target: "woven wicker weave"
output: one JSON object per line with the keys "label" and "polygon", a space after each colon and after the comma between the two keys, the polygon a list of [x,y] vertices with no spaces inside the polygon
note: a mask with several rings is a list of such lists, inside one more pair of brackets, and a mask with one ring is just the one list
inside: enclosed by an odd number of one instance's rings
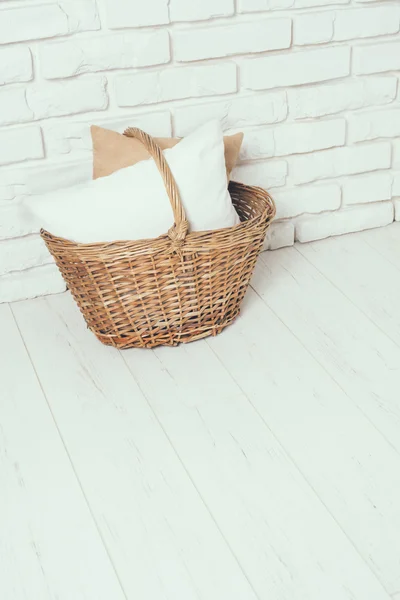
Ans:
{"label": "woven wicker weave", "polygon": [[160,149],[148,135],[138,129],[129,128],[124,134],[142,141],[154,159],[163,178],[173,211],[174,223],[168,233],[155,239],[136,241],[118,241],[111,243],[78,244],[52,235],[43,229],[41,233],[90,329],[102,343],[120,348],[174,345],[217,334],[237,317],[269,224],[275,214],[275,206],[269,195],[262,189],[231,182],[229,188],[233,202],[242,222],[234,227],[211,231],[190,233],[176,184]]}

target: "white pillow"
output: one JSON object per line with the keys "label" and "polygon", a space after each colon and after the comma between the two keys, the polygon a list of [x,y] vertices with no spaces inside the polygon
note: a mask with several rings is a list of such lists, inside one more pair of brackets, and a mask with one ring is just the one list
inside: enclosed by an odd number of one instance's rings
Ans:
{"label": "white pillow", "polygon": [[[82,243],[153,238],[166,233],[173,223],[173,213],[161,176],[153,160],[149,159],[118,171],[108,176],[71,188],[64,189],[26,200],[25,204],[35,216],[39,225],[54,235]],[[219,121],[212,121],[185,138],[173,148],[163,152],[176,181],[189,223],[189,230],[196,231],[210,230],[234,226],[240,222],[227,189],[223,137]]]}

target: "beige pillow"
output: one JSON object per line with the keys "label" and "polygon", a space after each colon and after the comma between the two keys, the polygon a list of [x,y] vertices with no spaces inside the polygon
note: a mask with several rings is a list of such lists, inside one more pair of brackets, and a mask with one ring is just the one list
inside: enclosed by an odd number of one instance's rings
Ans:
{"label": "beige pillow", "polygon": [[[140,161],[149,158],[149,154],[140,141],[125,136],[116,132],[93,125],[91,128],[91,132],[93,147],[93,179],[109,175],[118,170],[125,167],[130,166]],[[238,158],[243,137],[243,133],[238,133],[233,135],[224,137],[225,153],[225,160],[228,179],[230,178],[230,174],[236,163]],[[163,150],[174,147],[181,140],[178,138],[155,138],[156,141]]]}

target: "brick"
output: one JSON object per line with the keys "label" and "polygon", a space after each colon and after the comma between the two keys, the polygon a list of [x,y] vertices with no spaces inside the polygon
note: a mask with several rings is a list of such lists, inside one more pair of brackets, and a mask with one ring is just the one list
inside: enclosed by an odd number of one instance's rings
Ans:
{"label": "brick", "polygon": [[285,119],[287,115],[287,107],[286,92],[270,92],[247,96],[237,96],[218,102],[206,103],[188,106],[177,107],[174,111],[174,133],[179,136],[185,136],[199,126],[213,119],[220,119],[224,130],[236,129],[261,124],[276,123]]}
{"label": "brick", "polygon": [[58,0],[58,3],[68,18],[69,33],[84,31],[94,31],[100,29],[100,21],[97,9],[97,0]]}
{"label": "brick", "polygon": [[132,106],[155,103],[186,98],[208,96],[235,92],[237,88],[236,65],[232,63],[221,63],[195,67],[180,67],[127,76],[120,76],[116,78],[116,98],[119,106]]}
{"label": "brick", "polygon": [[247,60],[243,61],[241,68],[243,79],[243,84],[246,89],[268,89],[283,86],[290,86],[327,80],[347,76],[350,72],[350,48],[346,46],[307,51],[303,51]]}
{"label": "brick", "polygon": [[330,11],[323,13],[315,13],[296,15],[293,22],[293,41],[294,45],[299,45],[318,44],[328,42],[333,39],[334,29],[333,25],[335,17],[335,13]]}
{"label": "brick", "polygon": [[[92,144],[90,132],[90,126],[93,122],[92,117],[89,121],[76,122],[66,121],[44,123],[42,127],[47,155],[54,155],[80,153],[91,155],[92,151]],[[151,135],[161,137],[167,137],[171,136],[171,124],[170,113],[167,111],[156,111],[153,113],[148,113],[137,115],[130,115],[129,113],[122,117],[121,116],[107,119],[96,119],[94,124],[122,133],[128,126],[139,127]]]}
{"label": "brick", "polygon": [[232,173],[232,180],[238,181],[247,184],[261,187],[265,189],[269,189],[279,187],[285,185],[288,171],[287,161],[270,161],[262,163],[244,164],[236,166]]}
{"label": "brick", "polygon": [[332,5],[345,4],[349,4],[350,0],[294,0],[293,8],[305,8],[318,7]]}
{"label": "brick", "polygon": [[354,73],[359,74],[366,74],[390,71],[395,71],[400,69],[400,42],[390,42],[390,43],[361,46],[353,48],[353,63]]}
{"label": "brick", "polygon": [[106,90],[106,78],[99,76],[90,76],[73,80],[37,85],[28,88],[26,94],[27,102],[30,109],[33,113],[35,119],[39,119],[58,116],[78,114],[90,111],[103,110],[108,107],[108,96]]}
{"label": "brick", "polygon": [[[37,165],[19,165],[14,168],[8,168],[0,171],[1,184],[8,187],[12,192],[12,197],[18,200],[34,194],[43,194],[56,189],[77,185],[92,179],[92,160],[85,160],[81,159],[73,161],[64,160],[61,162],[48,160]],[[24,233],[19,233],[15,235],[24,235],[36,231],[32,228],[27,231],[24,228]],[[2,223],[5,219],[4,215],[0,215],[0,229]],[[19,201],[11,203],[15,209]]]}
{"label": "brick", "polygon": [[42,194],[58,189],[80,184],[92,179],[92,160],[85,161],[81,160],[77,162],[72,162],[52,163],[48,161],[45,168],[28,169],[24,172],[19,173],[20,178],[19,182],[23,187],[23,193],[27,195]]}
{"label": "brick", "polygon": [[396,172],[393,176],[392,193],[392,197],[400,196],[400,173],[398,172]]}
{"label": "brick", "polygon": [[393,150],[393,160],[392,165],[393,169],[400,171],[400,139],[395,139],[397,140],[393,140],[392,144]]}
{"label": "brick", "polygon": [[43,136],[46,150],[46,156],[50,157],[53,156],[71,154],[86,154],[88,158],[92,152],[92,146],[90,132],[90,125],[87,123],[77,123],[51,121],[42,125]]}
{"label": "brick", "polygon": [[40,48],[40,62],[42,76],[48,79],[70,77],[89,72],[95,72],[113,69],[122,69],[155,65],[170,62],[169,36],[167,30],[154,30],[117,34],[93,38],[76,38],[70,41],[46,44]]}
{"label": "brick", "polygon": [[293,245],[294,243],[294,227],[293,223],[289,222],[282,222],[278,223],[272,223],[268,229],[263,248],[263,250],[273,250]]}
{"label": "brick", "polygon": [[254,130],[246,131],[243,140],[240,153],[240,161],[255,160],[263,158],[273,157],[275,152],[274,132],[273,128],[260,128]]}
{"label": "brick", "polygon": [[386,137],[396,137],[400,136],[400,108],[397,109],[356,114],[349,115],[348,119],[349,127],[349,141],[356,142]]}
{"label": "brick", "polygon": [[274,129],[275,148],[274,153],[275,156],[282,156],[292,154],[312,152],[318,150],[326,149],[345,144],[346,129],[346,123],[344,119],[334,119],[336,120],[313,122],[315,123],[300,123],[280,125]]}
{"label": "brick", "polygon": [[5,240],[21,236],[25,236],[38,231],[37,223],[36,225],[19,202],[11,202],[3,206],[0,205],[0,244]]}
{"label": "brick", "polygon": [[169,23],[169,17],[168,6],[169,0],[148,0],[141,2],[130,0],[105,0],[107,12],[107,24],[111,29],[115,29],[133,27],[139,27],[164,24]]}
{"label": "brick", "polygon": [[200,29],[176,30],[173,35],[174,51],[175,60],[183,62],[248,53],[253,53],[286,48],[291,45],[291,19],[287,18],[263,20],[220,27],[212,27],[208,26]]}
{"label": "brick", "polygon": [[0,276],[13,271],[18,271],[53,262],[53,260],[45,245],[44,241],[37,235],[0,241]]}
{"label": "brick", "polygon": [[383,202],[362,206],[352,207],[330,213],[305,217],[300,217],[296,224],[296,240],[303,242],[307,242],[328,237],[387,225],[393,221],[393,206],[391,202]]}
{"label": "brick", "polygon": [[[19,180],[20,178],[18,174],[25,171],[28,165],[24,164],[17,164],[12,167],[8,165],[0,170],[0,200],[7,200],[5,201],[13,200],[23,195],[23,187]],[[2,206],[6,206],[10,203],[6,202]],[[37,164],[35,163],[35,169]]]}
{"label": "brick", "polygon": [[362,146],[337,148],[315,153],[311,155],[299,156],[291,158],[291,173],[294,183],[298,184],[305,183],[327,178],[334,178],[340,176],[367,172],[382,169],[390,168],[391,158],[391,148],[389,143],[376,143],[374,144],[367,144]]}
{"label": "brick", "polygon": [[0,302],[11,302],[51,294],[65,292],[66,286],[58,269],[55,265],[46,265],[19,272],[14,272],[0,277]]}
{"label": "brick", "polygon": [[312,13],[295,16],[294,21],[294,45],[316,44],[331,41],[339,41],[393,34],[400,30],[400,7],[394,6],[384,6],[382,7],[347,10],[328,11],[321,13]]}
{"label": "brick", "polygon": [[187,0],[170,0],[169,7],[171,21],[175,22],[184,21],[194,21],[205,20],[217,17],[230,16],[234,14],[234,0],[201,0],[201,2],[191,2]]}
{"label": "brick", "polygon": [[284,120],[287,115],[286,92],[269,92],[250,96],[237,96],[218,102],[212,102],[205,104],[197,104],[193,106],[182,106],[174,109],[174,127],[175,135],[182,136],[186,135],[201,125],[213,119],[220,119],[223,129],[235,129],[268,123],[277,123]]}
{"label": "brick", "polygon": [[343,201],[344,205],[361,204],[386,200],[390,200],[392,195],[392,175],[389,173],[374,173],[358,177],[352,177],[342,183]]}
{"label": "brick", "polygon": [[158,137],[171,137],[172,133],[171,122],[171,116],[168,110],[161,111],[159,110],[154,110],[156,111],[137,114],[138,113],[131,113],[128,111],[122,116],[120,115],[101,120],[96,119],[95,125],[96,124],[121,133],[128,127],[132,126],[141,128],[151,135]]}
{"label": "brick", "polygon": [[276,190],[273,194],[277,209],[277,218],[284,218],[295,217],[304,213],[319,213],[323,211],[331,211],[340,208],[341,200],[341,193],[340,186],[335,184],[325,185],[303,186],[289,189]]}
{"label": "brick", "polygon": [[284,9],[293,7],[294,0],[238,0],[238,12],[244,13],[249,12],[267,11],[272,10]]}
{"label": "brick", "polygon": [[68,19],[66,15],[58,4],[46,4],[44,5],[17,7],[6,10],[2,10],[0,14],[0,43],[6,43],[45,38],[60,35],[64,35],[68,33]]}
{"label": "brick", "polygon": [[346,110],[351,110],[370,106],[388,104],[396,98],[397,82],[396,77],[382,76],[336,83],[288,90],[289,114],[296,119],[316,117],[332,114]]}
{"label": "brick", "polygon": [[9,83],[24,82],[29,81],[33,78],[32,59],[29,48],[25,46],[13,46],[15,47],[4,48],[0,48],[0,86]]}
{"label": "brick", "polygon": [[379,7],[341,11],[336,11],[335,15],[334,32],[334,41],[338,41],[392,34],[398,32],[400,28],[400,6],[388,5]]}
{"label": "brick", "polygon": [[238,12],[245,13],[254,12],[275,10],[292,8],[296,8],[319,7],[325,5],[331,5],[348,4],[351,0],[238,0]]}
{"label": "brick", "polygon": [[342,119],[333,121],[311,123],[293,124],[282,125],[275,128],[262,128],[246,131],[242,145],[240,156],[241,161],[249,160],[253,160],[275,156],[283,156],[293,154],[310,152],[342,145],[345,143],[345,121]]}
{"label": "brick", "polygon": [[33,115],[26,102],[25,89],[12,87],[0,90],[0,126],[25,122],[32,119]]}
{"label": "brick", "polygon": [[5,129],[0,131],[0,165],[15,163],[31,159],[44,158],[44,152],[40,127],[24,127],[15,129]]}
{"label": "brick", "polygon": [[400,221],[400,199],[396,199],[394,202],[395,219],[396,221]]}
{"label": "brick", "polygon": [[78,31],[99,29],[100,25],[94,0],[65,0],[58,3],[44,4],[33,6],[27,6],[4,9],[0,12],[0,44],[30,40],[42,39]]}
{"label": "brick", "polygon": [[0,187],[0,204],[4,201],[8,201],[14,199],[15,195],[14,190],[12,186],[8,186],[2,185]]}

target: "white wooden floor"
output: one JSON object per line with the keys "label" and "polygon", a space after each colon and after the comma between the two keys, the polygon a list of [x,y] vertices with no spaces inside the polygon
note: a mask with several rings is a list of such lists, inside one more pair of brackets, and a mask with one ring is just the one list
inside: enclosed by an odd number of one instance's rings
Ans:
{"label": "white wooden floor", "polygon": [[0,306],[0,599],[8,600],[294,600],[400,600],[400,228],[400,224],[381,229],[262,254],[240,318],[220,336],[177,348],[119,351],[101,345],[86,329],[82,319],[68,294]]}

